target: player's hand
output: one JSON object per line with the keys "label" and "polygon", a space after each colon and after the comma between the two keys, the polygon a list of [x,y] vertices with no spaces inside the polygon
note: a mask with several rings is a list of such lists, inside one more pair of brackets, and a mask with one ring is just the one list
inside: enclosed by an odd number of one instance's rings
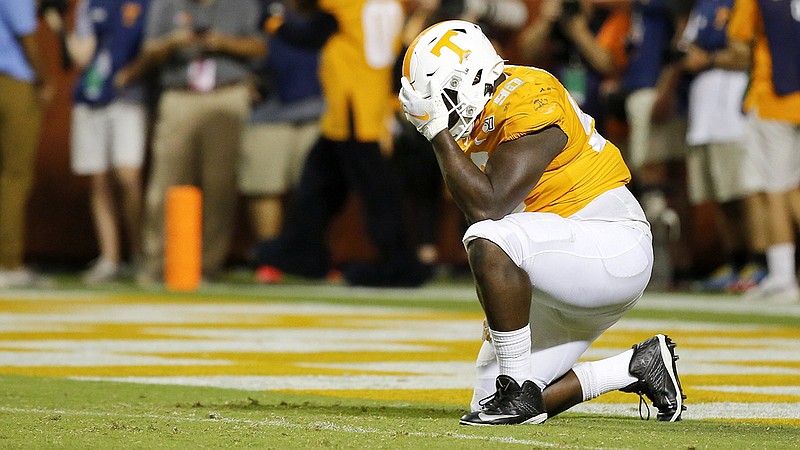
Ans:
{"label": "player's hand", "polygon": [[47,108],[55,97],[56,89],[55,83],[51,80],[47,80],[36,84],[36,92],[37,100],[39,105],[42,109]]}
{"label": "player's hand", "polygon": [[404,113],[407,120],[416,127],[417,130],[430,141],[438,134],[442,131],[447,129],[448,125],[448,111],[442,98],[441,84],[434,76],[430,81],[430,95],[424,97],[413,88],[406,77],[401,78],[401,86],[399,98],[403,106]]}
{"label": "player's hand", "polygon": [[710,68],[711,57],[709,52],[707,52],[700,48],[694,45],[689,45],[682,63],[683,69],[691,73],[697,73]]}
{"label": "player's hand", "polygon": [[195,34],[191,30],[186,27],[180,27],[169,34],[166,38],[170,49],[174,51],[177,50],[182,50],[194,45],[196,45],[195,40]]}

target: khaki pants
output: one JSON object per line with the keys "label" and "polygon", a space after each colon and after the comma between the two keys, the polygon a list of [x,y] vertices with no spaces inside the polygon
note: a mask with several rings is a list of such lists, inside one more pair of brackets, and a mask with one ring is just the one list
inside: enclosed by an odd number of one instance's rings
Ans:
{"label": "khaki pants", "polygon": [[628,97],[626,103],[626,111],[629,123],[628,163],[634,174],[646,164],[657,164],[672,161],[680,161],[684,159],[687,152],[686,137],[686,119],[682,117],[674,117],[665,123],[659,124],[651,123],[653,105],[656,100],[656,90],[652,88],[644,88],[632,92]]}
{"label": "khaki pants", "polygon": [[200,187],[203,193],[202,264],[204,275],[213,275],[222,268],[227,258],[235,224],[237,192],[236,169],[242,131],[249,112],[248,89],[243,85],[235,85],[204,93],[168,89],[162,96],[159,105],[159,118],[155,129],[151,170],[147,188],[143,237],[144,269],[149,275],[160,275],[163,271],[165,199],[168,189],[177,185],[192,184]]}
{"label": "khaki pants", "polygon": [[250,124],[244,133],[242,145],[242,152],[238,167],[238,183],[240,191],[246,195],[263,196],[280,196],[295,188],[299,181],[308,154],[319,137],[319,127],[316,121],[298,124],[286,123],[260,123]]}
{"label": "khaki pants", "polygon": [[34,177],[35,159],[39,136],[41,111],[36,99],[35,89],[31,83],[25,82],[0,74],[0,268],[13,269],[23,264],[24,251],[27,203],[30,195]]}

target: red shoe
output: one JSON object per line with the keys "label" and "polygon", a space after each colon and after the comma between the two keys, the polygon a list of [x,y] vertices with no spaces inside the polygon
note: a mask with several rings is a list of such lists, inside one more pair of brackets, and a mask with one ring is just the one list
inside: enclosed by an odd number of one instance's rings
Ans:
{"label": "red shoe", "polygon": [[326,276],[326,282],[333,284],[340,284],[344,283],[344,277],[341,271],[335,269],[331,269]]}
{"label": "red shoe", "polygon": [[283,278],[283,274],[280,270],[273,266],[264,265],[257,268],[255,272],[255,276],[257,281],[261,283],[268,284],[272,284],[281,283]]}

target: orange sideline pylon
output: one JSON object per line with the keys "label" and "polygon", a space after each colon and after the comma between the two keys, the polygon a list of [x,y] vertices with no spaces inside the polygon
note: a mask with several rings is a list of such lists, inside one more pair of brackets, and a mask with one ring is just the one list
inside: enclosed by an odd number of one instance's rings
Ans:
{"label": "orange sideline pylon", "polygon": [[195,291],[200,284],[202,268],[202,192],[197,186],[184,185],[170,188],[167,194],[165,217],[165,250],[164,254],[165,282],[167,288],[172,291],[181,291],[188,292]]}

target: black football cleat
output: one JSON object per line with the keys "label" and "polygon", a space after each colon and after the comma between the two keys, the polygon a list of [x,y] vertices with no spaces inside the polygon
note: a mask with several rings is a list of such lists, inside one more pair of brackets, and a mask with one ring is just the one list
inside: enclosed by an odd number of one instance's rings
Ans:
{"label": "black football cleat", "polygon": [[496,393],[480,402],[483,409],[463,415],[459,424],[480,426],[493,425],[536,424],[544,422],[548,417],[545,411],[541,390],[536,384],[527,379],[521,386],[512,378],[506,375],[499,375],[496,380]]}
{"label": "black football cleat", "polygon": [[667,421],[672,422],[680,420],[682,412],[686,409],[683,402],[686,397],[683,393],[675,362],[679,358],[674,353],[675,345],[668,336],[659,334],[631,347],[634,351],[629,366],[629,373],[636,377],[638,381],[622,389],[623,392],[631,392],[646,396],[658,410],[657,419],[661,421]]}

